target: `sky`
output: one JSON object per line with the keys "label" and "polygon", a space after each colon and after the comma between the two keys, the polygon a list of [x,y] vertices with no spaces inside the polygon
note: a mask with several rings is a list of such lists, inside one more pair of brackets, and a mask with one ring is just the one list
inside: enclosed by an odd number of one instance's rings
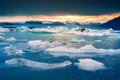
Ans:
{"label": "sky", "polygon": [[[58,20],[63,21],[68,20],[75,19],[76,21],[78,20],[85,19],[84,22],[89,22],[96,21],[96,17],[99,18],[97,21],[101,20],[100,17],[103,17],[101,18],[106,20],[102,21],[99,21],[102,23],[116,17],[116,16],[120,16],[120,0],[0,0],[0,21],[2,22],[7,21],[12,22],[17,21],[34,20],[51,20],[56,21]],[[78,22],[82,22],[80,21],[78,21]],[[88,21],[89,20],[91,21]]]}

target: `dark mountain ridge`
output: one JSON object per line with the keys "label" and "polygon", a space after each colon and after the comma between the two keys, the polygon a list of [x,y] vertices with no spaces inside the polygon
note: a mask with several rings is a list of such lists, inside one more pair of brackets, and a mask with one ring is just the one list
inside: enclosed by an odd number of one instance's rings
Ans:
{"label": "dark mountain ridge", "polygon": [[111,28],[115,30],[120,30],[120,16],[118,17],[113,19],[107,22],[100,25],[99,27],[107,28]]}

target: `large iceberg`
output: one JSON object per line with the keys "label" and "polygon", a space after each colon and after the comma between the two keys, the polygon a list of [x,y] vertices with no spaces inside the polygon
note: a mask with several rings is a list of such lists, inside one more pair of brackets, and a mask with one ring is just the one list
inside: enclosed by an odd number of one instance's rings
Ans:
{"label": "large iceberg", "polygon": [[95,47],[92,45],[86,45],[79,48],[75,48],[66,46],[59,46],[51,48],[46,49],[46,51],[53,55],[55,55],[55,56],[59,53],[61,53],[61,55],[58,56],[62,56],[62,52],[63,54],[64,52],[63,56],[64,56],[66,52],[66,56],[71,56],[73,52],[75,55],[75,52],[78,56],[78,53],[102,53],[98,55],[109,55],[116,54],[120,53],[120,49],[105,49],[99,48],[99,49]]}
{"label": "large iceberg", "polygon": [[91,52],[98,53],[119,53],[120,51],[120,49],[101,49],[103,48],[98,49],[96,48],[92,45],[85,45],[85,46],[78,48],[73,48],[66,46],[58,46],[53,48],[49,48],[45,51],[54,52],[60,52],[73,53],[87,53]]}
{"label": "large iceberg", "polygon": [[13,65],[19,65],[23,66],[36,68],[45,69],[51,69],[64,67],[68,66],[72,64],[70,61],[65,61],[61,63],[46,63],[35,61],[30,60],[22,58],[12,58],[14,59],[6,60],[5,62],[6,64]]}
{"label": "large iceberg", "polygon": [[92,59],[79,59],[79,63],[74,64],[76,65],[81,69],[89,71],[104,70],[108,68],[106,67],[105,66],[103,63],[96,61]]}
{"label": "large iceberg", "polygon": [[23,50],[25,51],[34,53],[44,51],[48,48],[50,48],[62,45],[62,43],[56,42],[58,41],[52,42],[51,43],[47,41],[35,40],[31,40],[33,41],[28,41],[27,45],[26,46]]}

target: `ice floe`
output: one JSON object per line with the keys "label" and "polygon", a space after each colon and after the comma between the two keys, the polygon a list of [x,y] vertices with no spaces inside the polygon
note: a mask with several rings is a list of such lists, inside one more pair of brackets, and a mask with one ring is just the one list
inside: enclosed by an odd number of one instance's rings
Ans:
{"label": "ice floe", "polygon": [[98,49],[92,45],[85,45],[85,46],[78,48],[73,48],[66,46],[58,46],[53,48],[49,48],[45,50],[48,52],[49,52],[54,55],[55,54],[56,55],[58,53],[62,53],[60,54],[65,53],[67,53],[67,54],[67,57],[68,56],[69,56],[72,54],[68,54],[68,53],[75,53],[73,54],[78,53],[103,53],[98,55],[110,55],[120,53],[120,49],[104,49],[100,48]]}
{"label": "ice floe", "polygon": [[16,46],[11,45],[9,46],[8,46],[4,48],[5,52],[6,53],[8,53],[6,54],[10,56],[13,55],[22,55],[20,54],[24,53],[22,49],[21,49]]}
{"label": "ice floe", "polygon": [[72,38],[70,41],[73,43],[81,42],[85,42],[85,40],[83,39]]}
{"label": "ice floe", "polygon": [[104,70],[108,68],[106,67],[105,66],[103,63],[96,61],[92,59],[88,59],[90,58],[86,59],[79,59],[79,63],[74,64],[76,65],[81,69],[89,71]]}
{"label": "ice floe", "polygon": [[102,40],[96,40],[93,42],[102,42]]}
{"label": "ice floe", "polygon": [[41,33],[56,33],[60,31],[61,30],[63,29],[61,27],[53,28],[47,27],[49,28],[38,28],[30,29],[30,32]]}
{"label": "ice floe", "polygon": [[104,36],[105,34],[101,32],[74,32],[74,34],[78,35],[91,36]]}
{"label": "ice floe", "polygon": [[8,38],[5,37],[5,34],[1,33],[0,34],[0,41],[3,42],[12,42],[16,41],[16,38],[12,37]]}
{"label": "ice floe", "polygon": [[3,42],[12,42],[16,41],[16,38],[12,37],[8,38],[3,37],[5,36],[0,36],[0,41]]}
{"label": "ice floe", "polygon": [[0,36],[0,42],[2,42],[6,40],[4,36]]}
{"label": "ice floe", "polygon": [[48,48],[50,48],[62,45],[62,43],[56,42],[58,41],[52,42],[51,43],[47,41],[35,40],[31,40],[33,41],[28,41],[28,42],[25,48],[24,47],[24,51],[30,52],[34,53],[44,51]]}
{"label": "ice floe", "polygon": [[0,27],[0,32],[9,32],[11,31],[7,28]]}
{"label": "ice floe", "polygon": [[52,47],[61,46],[63,44],[61,43],[56,41],[49,43],[51,42],[38,40],[34,40],[32,41],[28,41],[28,45],[31,46],[41,46]]}
{"label": "ice floe", "polygon": [[69,61],[65,61],[61,63],[47,63],[35,61],[30,60],[22,58],[12,58],[14,59],[6,60],[5,62],[6,64],[13,65],[19,65],[23,66],[36,68],[45,69],[51,69],[64,67],[68,66],[72,64],[73,63]]}
{"label": "ice floe", "polygon": [[8,38],[6,38],[7,43],[8,42],[11,42],[16,41],[16,38],[12,37]]}

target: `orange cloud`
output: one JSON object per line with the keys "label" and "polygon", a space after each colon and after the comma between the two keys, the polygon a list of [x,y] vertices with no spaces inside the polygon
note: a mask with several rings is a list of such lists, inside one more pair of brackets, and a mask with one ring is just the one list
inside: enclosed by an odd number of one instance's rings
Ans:
{"label": "orange cloud", "polygon": [[61,14],[57,15],[40,15],[26,16],[12,16],[0,17],[0,22],[21,22],[33,20],[36,21],[59,21],[64,22],[69,21],[73,21],[81,23],[89,23],[93,22],[94,23],[99,23],[97,22],[102,23],[103,23],[116,17],[120,16],[120,13],[113,13],[115,14],[110,14],[95,16],[91,16],[77,15],[73,15],[67,14],[69,15],[65,14],[67,15],[59,15]]}

